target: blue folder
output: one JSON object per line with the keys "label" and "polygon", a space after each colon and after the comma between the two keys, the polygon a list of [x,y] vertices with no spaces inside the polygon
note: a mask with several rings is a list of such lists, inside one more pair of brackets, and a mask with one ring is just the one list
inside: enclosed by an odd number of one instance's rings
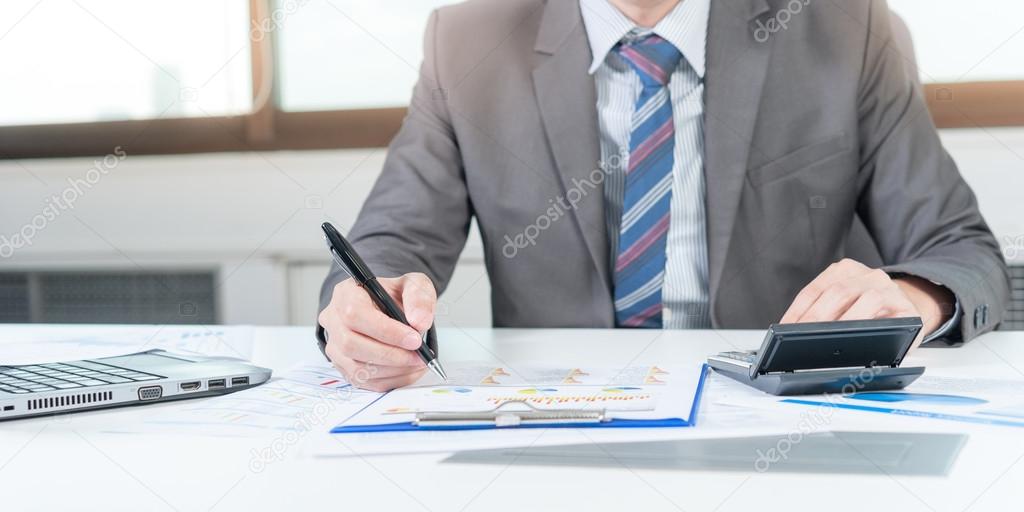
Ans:
{"label": "blue folder", "polygon": [[483,424],[477,425],[467,425],[419,426],[411,422],[401,422],[381,424],[353,425],[349,426],[341,425],[334,427],[330,432],[336,434],[349,433],[394,432],[419,431],[447,431],[486,430],[517,428],[650,428],[673,427],[691,427],[696,425],[697,416],[707,376],[709,372],[709,366],[705,363],[701,368],[701,372],[688,418],[670,418],[638,420],[634,419],[616,419],[595,423],[590,422],[582,423],[534,423],[524,424],[512,427]]}

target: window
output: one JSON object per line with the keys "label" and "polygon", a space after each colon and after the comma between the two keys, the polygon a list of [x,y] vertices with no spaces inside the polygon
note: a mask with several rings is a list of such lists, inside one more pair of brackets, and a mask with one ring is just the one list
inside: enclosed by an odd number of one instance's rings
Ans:
{"label": "window", "polygon": [[933,118],[940,128],[1024,125],[1024,52],[1024,3],[1001,0],[979,0],[967,3],[954,0],[889,0],[890,6],[907,24],[914,39],[916,54],[921,78],[925,85],[926,98]]}
{"label": "window", "polygon": [[4,92],[0,97],[0,125],[19,125],[238,115],[252,110],[250,47],[247,34],[249,5],[245,0],[178,0],[174,2],[141,2],[130,0],[88,0],[45,2],[34,0],[6,0],[0,4],[0,78]]}
{"label": "window", "polygon": [[[459,0],[163,0],[3,0],[0,7],[0,158],[16,158],[105,155],[118,146],[131,154],[386,146],[401,124],[421,63],[423,32],[431,10]],[[950,0],[890,0],[891,7],[909,24],[914,40],[930,112],[939,127],[1024,125],[1024,26],[1024,3],[1001,0],[979,0],[969,3]]]}
{"label": "window", "polygon": [[391,0],[384,2],[361,0],[339,0],[309,1],[298,7],[301,0],[280,0],[278,4],[278,18],[283,20],[281,32],[277,36],[277,48],[280,83],[280,107],[287,112],[361,108],[404,107],[409,102],[413,86],[419,75],[423,35],[430,12],[439,6],[452,3],[456,0]]}
{"label": "window", "polygon": [[967,3],[957,0],[889,0],[890,7],[907,23],[913,36],[922,80],[926,83],[941,83],[1024,80],[1024,3],[1001,0],[977,0]]}

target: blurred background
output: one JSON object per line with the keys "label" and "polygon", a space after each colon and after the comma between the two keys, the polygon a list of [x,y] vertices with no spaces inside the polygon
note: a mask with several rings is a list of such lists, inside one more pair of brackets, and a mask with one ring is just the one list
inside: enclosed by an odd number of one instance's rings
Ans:
{"label": "blurred background", "polygon": [[[450,0],[6,0],[0,3],[0,322],[76,322],[312,325],[317,312],[318,290],[329,263],[317,225],[327,219],[347,232],[381,168],[387,144],[399,126],[418,73],[423,30],[430,12]],[[929,107],[944,142],[972,187],[1014,270],[1014,305],[1004,329],[1024,327],[1024,3],[1006,0],[890,0],[890,6],[909,26]],[[439,325],[490,326],[489,291],[480,240],[474,233],[438,309]]]}

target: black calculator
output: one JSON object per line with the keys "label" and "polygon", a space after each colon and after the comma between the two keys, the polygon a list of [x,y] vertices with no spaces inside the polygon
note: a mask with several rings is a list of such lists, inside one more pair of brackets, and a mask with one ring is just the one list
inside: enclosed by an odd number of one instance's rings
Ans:
{"label": "black calculator", "polygon": [[923,325],[919,317],[904,318],[791,324],[774,324],[770,326],[760,348],[755,351],[728,351],[709,357],[707,364],[720,373],[774,395],[798,395],[902,389],[924,373],[925,367],[900,367]]}

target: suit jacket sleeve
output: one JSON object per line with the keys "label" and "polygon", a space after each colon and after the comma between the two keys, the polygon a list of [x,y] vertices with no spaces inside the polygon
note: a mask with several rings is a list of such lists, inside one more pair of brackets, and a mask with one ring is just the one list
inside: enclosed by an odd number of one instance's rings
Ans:
{"label": "suit jacket sleeve", "polygon": [[1009,300],[1009,276],[999,246],[981,215],[974,194],[962,178],[954,162],[942,146],[923,99],[908,70],[912,57],[902,55],[894,42],[886,0],[873,0],[871,8],[858,104],[860,152],[862,156],[858,212],[873,235],[888,272],[915,275],[945,286],[955,294],[963,315],[959,323],[959,335],[965,341],[993,328],[999,323]]}
{"label": "suit jacket sleeve", "polygon": [[[424,59],[406,118],[399,132],[389,147],[383,170],[364,205],[348,238],[373,271],[380,277],[392,277],[411,272],[423,272],[433,281],[439,293],[445,288],[467,238],[472,212],[456,137],[451,126],[447,101],[449,91],[437,76],[435,36],[439,17],[436,10],[431,16],[426,30]],[[334,263],[321,289],[320,310],[329,303],[335,285],[349,276]]]}

